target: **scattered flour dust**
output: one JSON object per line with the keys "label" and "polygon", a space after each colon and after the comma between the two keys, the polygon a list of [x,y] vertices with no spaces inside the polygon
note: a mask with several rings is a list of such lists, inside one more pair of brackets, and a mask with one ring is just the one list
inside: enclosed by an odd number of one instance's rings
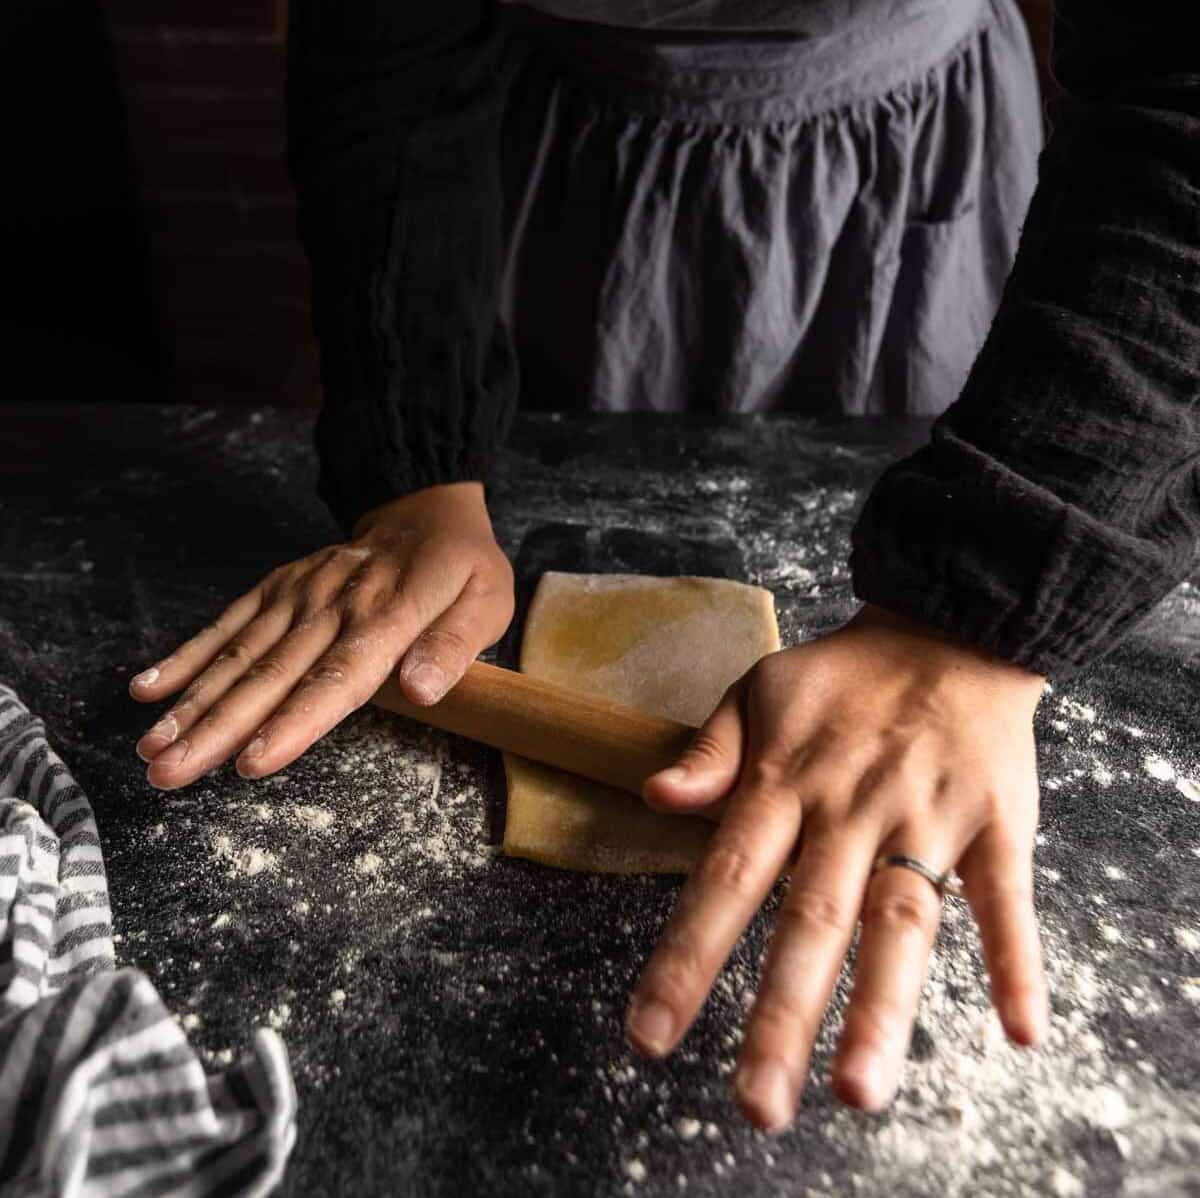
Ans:
{"label": "scattered flour dust", "polygon": [[[1200,802],[1200,763],[1196,762],[1194,753],[1179,753],[1180,745],[1158,745],[1153,752],[1151,745],[1157,738],[1152,731],[1111,718],[1105,723],[1106,711],[1067,696],[1059,697],[1048,684],[1044,703],[1049,714],[1049,727],[1058,737],[1057,754],[1059,761],[1056,772],[1040,779],[1042,790],[1051,792],[1079,786],[1107,789],[1121,781],[1145,784],[1146,779],[1173,786],[1178,793],[1192,802]],[[1140,772],[1135,766],[1140,759]]]}
{"label": "scattered flour dust", "polygon": [[[899,1193],[971,1198],[978,1194],[1088,1195],[1096,1182],[1079,1150],[1079,1142],[1103,1143],[1133,1178],[1162,1177],[1164,1165],[1200,1159],[1200,1095],[1165,1083],[1140,1045],[1153,1045],[1163,1010],[1158,979],[1134,972],[1116,976],[1099,957],[1114,939],[1098,929],[1095,947],[1081,946],[1072,928],[1046,911],[1040,917],[1045,968],[1055,1007],[1049,1034],[1043,1046],[1031,1051],[1011,1044],[990,1002],[977,926],[965,902],[949,902],[917,1014],[923,1051],[905,1061],[899,1093],[882,1117],[868,1119],[836,1102],[821,1110],[819,1125],[801,1115],[793,1134],[814,1135],[853,1154],[853,1174],[839,1178],[813,1171],[795,1191],[812,1198]],[[695,1091],[659,1082],[663,1122],[658,1134],[696,1160],[679,1188],[693,1187],[699,1166],[731,1176],[727,1147],[774,1167],[777,1157],[795,1160],[804,1147],[751,1134],[739,1120],[719,1124],[687,1110]],[[732,1073],[744,1026],[746,997],[756,981],[753,963],[739,952],[718,978],[710,1002],[730,1028],[716,1071],[726,1078]],[[809,1086],[825,1086],[846,1006],[850,977],[846,970],[817,1042]],[[604,1100],[616,1113],[625,1095],[647,1084],[646,1066],[617,1061],[601,1071]],[[630,1161],[649,1161],[630,1130],[617,1146],[625,1193],[633,1193]],[[1115,1061],[1111,1016],[1138,1025],[1123,1040],[1126,1051]],[[1174,933],[1182,949],[1200,950],[1200,935],[1183,928]],[[694,1063],[686,1044],[678,1053],[683,1068]],[[611,1017],[602,1004],[592,1003],[597,1020]],[[1200,1004],[1200,976],[1190,997]],[[1154,1194],[1176,1193],[1166,1184]]]}
{"label": "scattered flour dust", "polygon": [[235,844],[231,836],[226,833],[214,833],[211,839],[211,847],[216,857],[230,866],[233,873],[249,877],[254,877],[266,871],[276,870],[278,862],[276,855],[270,851],[253,845],[240,846]]}
{"label": "scattered flour dust", "polygon": [[393,716],[374,712],[358,716],[355,731],[342,745],[338,773],[355,779],[364,815],[354,820],[339,812],[338,828],[348,824],[363,836],[354,844],[354,869],[365,876],[378,875],[383,885],[401,887],[414,872],[432,871],[439,879],[452,880],[490,866],[497,852],[490,843],[486,801],[478,786],[469,780],[474,772],[448,760],[446,735],[431,729],[416,730],[399,726]]}
{"label": "scattered flour dust", "polygon": [[[1095,941],[1082,946],[1066,924],[1041,911],[1042,947],[1056,1010],[1046,1044],[1033,1052],[1009,1044],[988,1001],[977,929],[965,903],[948,902],[918,1015],[926,1051],[906,1061],[899,1094],[884,1117],[869,1120],[837,1103],[822,1111],[820,1135],[835,1145],[854,1146],[856,1193],[935,1193],[953,1198],[994,1191],[980,1181],[994,1170],[1016,1194],[1086,1194],[1089,1170],[1077,1151],[1081,1135],[1103,1136],[1133,1177],[1152,1176],[1166,1162],[1195,1160],[1200,1153],[1200,1095],[1167,1085],[1143,1053],[1113,1058],[1111,1015],[1135,1026],[1129,1043],[1153,1044],[1166,990],[1157,975],[1106,971],[1105,954],[1137,951],[1138,938],[1114,895],[1108,922],[1096,921]],[[212,836],[213,852],[237,871],[251,875],[286,864],[293,843],[344,870],[347,861],[382,890],[403,893],[415,874],[463,884],[494,861],[485,802],[470,768],[448,760],[444,735],[399,724],[385,713],[362,712],[306,782],[304,807],[333,816],[325,827],[298,812],[273,824],[244,823],[258,840],[272,832],[274,854],[225,834]],[[1168,779],[1187,800],[1193,798],[1180,782],[1200,775],[1200,763],[1090,706],[1049,693],[1064,771],[1054,783],[1063,788],[1142,783],[1166,797]],[[695,1090],[651,1074],[649,1066],[614,1060],[604,1071],[602,1092],[614,1118],[621,1110],[621,1095],[654,1084],[661,1104],[661,1135],[696,1159],[732,1167],[718,1151],[755,1152],[768,1164],[788,1152],[736,1123],[718,1126]],[[717,1069],[724,1083],[734,1068],[747,995],[752,995],[758,972],[747,956],[736,956],[718,979],[711,1002],[731,1029]],[[651,1178],[655,1150],[624,1128],[613,1164],[630,1191]],[[827,1071],[845,1007],[846,975],[817,1045],[814,1084],[828,1084]],[[1124,886],[1128,872],[1111,862],[1097,861],[1082,893]],[[325,1012],[345,1011],[354,970],[352,951],[340,965],[342,986],[324,993]],[[428,905],[396,903],[394,927],[418,927],[435,915]],[[296,864],[295,919],[321,900]],[[833,1198],[837,1181],[821,1173],[804,1178],[809,1198]],[[1177,928],[1179,948],[1196,953],[1200,936],[1190,928]],[[1172,977],[1171,986],[1200,1005],[1200,987]],[[282,835],[287,823],[326,833],[320,836]],[[1039,878],[1052,886],[1062,879],[1058,871],[1039,863]],[[613,1017],[607,1005],[591,1003],[597,1021]],[[683,1067],[698,1067],[685,1044],[678,1054]],[[287,1005],[275,998],[269,1018],[279,1020]],[[560,984],[585,984],[567,973]]]}
{"label": "scattered flour dust", "polygon": [[1200,932],[1190,928],[1176,927],[1174,931],[1174,936],[1180,947],[1189,952],[1200,953]]}
{"label": "scattered flour dust", "polygon": [[1144,766],[1146,773],[1154,779],[1165,782],[1174,782],[1176,778],[1176,772],[1171,764],[1158,756],[1150,756],[1145,759]]}
{"label": "scattered flour dust", "polygon": [[356,857],[353,862],[356,872],[365,876],[373,876],[378,872],[383,863],[383,858],[373,852],[366,852]]}
{"label": "scattered flour dust", "polygon": [[[1034,1052],[1011,1045],[989,1003],[981,971],[977,928],[961,903],[946,904],[942,932],[921,1003],[919,1020],[934,1047],[923,1059],[906,1061],[900,1091],[885,1122],[867,1137],[877,1186],[865,1192],[882,1193],[901,1183],[932,1193],[965,1197],[976,1191],[980,1174],[993,1165],[1006,1177],[1025,1183],[1028,1193],[1084,1195],[1088,1169],[1072,1147],[1082,1128],[1105,1136],[1135,1177],[1166,1160],[1195,1160],[1200,1152],[1200,1094],[1183,1094],[1159,1082],[1148,1059],[1126,1067],[1108,1059],[1103,1023],[1106,1010],[1116,1006],[1144,1021],[1143,1042],[1152,1042],[1161,1005],[1137,982],[1115,983],[1111,975],[1101,980],[1065,931],[1042,928],[1047,977],[1056,1007],[1047,1041]],[[832,1117],[831,1138],[854,1136],[855,1116],[840,1106]],[[980,977],[968,998],[962,994],[964,977]]]}
{"label": "scattered flour dust", "polygon": [[1178,777],[1176,780],[1176,787],[1178,791],[1191,801],[1200,803],[1200,782],[1194,780],[1190,778]]}
{"label": "scattered flour dust", "polygon": [[302,827],[314,832],[320,832],[328,830],[333,824],[335,820],[334,813],[327,808],[320,806],[308,804],[303,804],[294,808],[292,814],[295,821]]}
{"label": "scattered flour dust", "polygon": [[355,874],[401,890],[414,872],[433,871],[441,878],[461,877],[492,864],[498,851],[489,841],[486,802],[469,769],[449,761],[444,733],[409,726],[387,713],[367,709],[355,714],[352,729],[329,743],[337,749],[332,761],[326,759],[297,792],[298,777],[277,774],[266,781],[289,790],[267,802],[228,801],[223,808],[233,821],[209,826],[204,835],[214,856],[229,867],[230,875],[251,878],[267,873],[284,875],[281,881],[298,892],[290,909],[297,917],[309,914],[304,870],[312,867],[303,857],[289,869],[292,848],[328,855],[328,869],[345,869],[348,862]]}

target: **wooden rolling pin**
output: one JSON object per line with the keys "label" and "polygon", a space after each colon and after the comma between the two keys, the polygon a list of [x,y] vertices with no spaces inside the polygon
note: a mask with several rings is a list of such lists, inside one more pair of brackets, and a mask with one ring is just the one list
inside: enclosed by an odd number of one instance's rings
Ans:
{"label": "wooden rolling pin", "polygon": [[416,705],[405,697],[394,673],[374,695],[371,702],[413,719],[638,795],[645,777],[670,765],[690,742],[695,729],[689,725],[656,716],[536,678],[476,661],[443,699],[431,706]]}

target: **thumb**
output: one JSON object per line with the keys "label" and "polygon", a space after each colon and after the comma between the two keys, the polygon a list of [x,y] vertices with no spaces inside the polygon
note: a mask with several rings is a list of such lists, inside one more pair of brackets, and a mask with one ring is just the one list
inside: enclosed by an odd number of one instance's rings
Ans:
{"label": "thumb", "polygon": [[740,769],[744,739],[741,706],[741,680],[727,689],[717,707],[695,734],[691,743],[673,765],[650,776],[643,785],[642,797],[650,807],[666,812],[680,812],[708,806],[725,796],[734,786]]}
{"label": "thumb", "polygon": [[412,702],[425,706],[438,702],[461,678],[479,653],[502,635],[511,616],[511,608],[495,592],[482,592],[470,597],[460,598],[427,627],[414,641],[404,655],[399,670],[399,680],[406,697]]}

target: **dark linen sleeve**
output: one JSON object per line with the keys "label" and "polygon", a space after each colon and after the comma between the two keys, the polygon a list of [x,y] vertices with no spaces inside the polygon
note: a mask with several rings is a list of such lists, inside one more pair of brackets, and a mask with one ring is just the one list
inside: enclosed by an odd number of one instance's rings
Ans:
{"label": "dark linen sleeve", "polygon": [[1200,52],[1189,5],[1155,0],[1059,0],[1054,35],[1054,72],[1062,88],[1014,268],[993,325],[960,396],[933,425],[929,444],[885,470],[870,493],[852,532],[851,574],[858,598],[918,619],[1039,673],[1068,678],[1111,649],[1194,565],[1200,533]]}
{"label": "dark linen sleeve", "polygon": [[312,327],[318,342],[323,400],[314,435],[320,464],[319,493],[347,533],[363,511],[424,486],[484,477],[512,419],[517,387],[515,353],[497,316],[500,228],[499,130],[507,68],[504,41],[494,28],[491,6],[482,0],[289,0],[285,100],[287,169],[297,196],[297,229],[312,270]]}

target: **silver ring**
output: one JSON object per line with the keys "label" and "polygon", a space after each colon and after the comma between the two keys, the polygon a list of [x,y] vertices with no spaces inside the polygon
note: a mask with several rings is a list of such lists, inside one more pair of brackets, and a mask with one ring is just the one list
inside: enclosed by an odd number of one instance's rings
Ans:
{"label": "silver ring", "polygon": [[911,869],[921,874],[938,890],[940,896],[962,897],[963,892],[961,880],[960,881],[950,868],[943,873],[939,873],[922,860],[905,854],[881,854],[875,859],[871,873],[890,866],[898,866]]}

